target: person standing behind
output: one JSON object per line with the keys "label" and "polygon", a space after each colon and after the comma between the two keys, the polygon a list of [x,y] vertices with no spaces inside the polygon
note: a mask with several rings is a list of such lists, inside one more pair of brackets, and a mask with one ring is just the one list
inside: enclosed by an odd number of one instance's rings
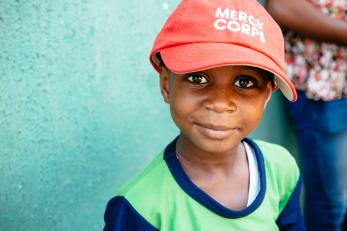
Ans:
{"label": "person standing behind", "polygon": [[267,10],[284,29],[287,69],[287,74],[294,84],[298,91],[298,102],[287,106],[299,140],[299,152],[305,188],[305,217],[308,230],[321,231],[332,231],[347,230],[346,224],[347,202],[347,82],[346,78],[347,64],[347,0],[298,0],[294,1],[282,0],[267,0],[266,5]]}

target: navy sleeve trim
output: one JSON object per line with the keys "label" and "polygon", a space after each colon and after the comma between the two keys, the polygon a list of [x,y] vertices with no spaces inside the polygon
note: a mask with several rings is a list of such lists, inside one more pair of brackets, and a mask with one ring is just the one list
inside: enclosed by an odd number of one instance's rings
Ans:
{"label": "navy sleeve trim", "polygon": [[108,202],[104,217],[105,222],[104,231],[154,231],[158,230],[142,217],[128,201],[122,196],[116,196]]}
{"label": "navy sleeve trim", "polygon": [[299,180],[295,189],[289,199],[285,207],[276,221],[277,224],[281,231],[304,231],[306,230],[303,218],[301,213],[300,200],[300,194],[302,186],[302,181],[300,177]]}

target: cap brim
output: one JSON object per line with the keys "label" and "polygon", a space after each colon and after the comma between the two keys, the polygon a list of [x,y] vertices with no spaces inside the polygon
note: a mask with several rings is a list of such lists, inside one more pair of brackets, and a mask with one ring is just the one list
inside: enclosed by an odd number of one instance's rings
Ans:
{"label": "cap brim", "polygon": [[166,66],[174,73],[186,73],[198,71],[220,66],[229,65],[244,65],[257,67],[268,71],[272,73],[276,76],[275,81],[285,97],[291,101],[296,101],[297,97],[295,88],[279,65],[274,62],[270,57],[253,49],[235,44],[215,43],[194,43],[190,44],[180,45],[177,46],[160,49],[161,56]]}

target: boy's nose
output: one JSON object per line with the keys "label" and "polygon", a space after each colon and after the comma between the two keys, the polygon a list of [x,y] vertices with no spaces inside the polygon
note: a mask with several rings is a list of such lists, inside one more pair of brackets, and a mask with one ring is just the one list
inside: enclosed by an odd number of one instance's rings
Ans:
{"label": "boy's nose", "polygon": [[216,89],[212,91],[210,91],[210,93],[205,101],[204,105],[207,110],[213,111],[219,113],[224,113],[226,112],[231,113],[236,111],[237,110],[237,106],[235,100],[235,99],[231,93],[231,89],[223,89],[219,88],[221,89]]}

